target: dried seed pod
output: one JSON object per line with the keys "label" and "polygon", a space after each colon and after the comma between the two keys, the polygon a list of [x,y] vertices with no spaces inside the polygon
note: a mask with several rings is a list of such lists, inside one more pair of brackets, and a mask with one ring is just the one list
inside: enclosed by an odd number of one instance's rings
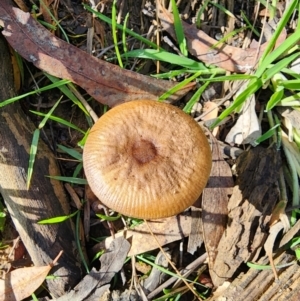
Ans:
{"label": "dried seed pod", "polygon": [[84,148],[83,157],[84,168],[88,183],[96,196],[108,207],[127,216],[148,219],[160,218],[178,214],[194,203],[200,195],[208,180],[211,168],[211,151],[206,137],[197,122],[178,108],[168,104],[153,101],[143,100],[141,101],[132,101],[115,107],[102,116],[91,129]]}

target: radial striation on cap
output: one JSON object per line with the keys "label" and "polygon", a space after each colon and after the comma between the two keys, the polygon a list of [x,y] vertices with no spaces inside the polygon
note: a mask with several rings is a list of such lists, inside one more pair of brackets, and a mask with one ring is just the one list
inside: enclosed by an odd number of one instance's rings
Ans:
{"label": "radial striation on cap", "polygon": [[115,107],[102,116],[91,129],[84,147],[83,156],[84,168],[87,180],[92,190],[102,203],[108,207],[126,216],[147,219],[161,218],[178,214],[193,204],[200,195],[206,184],[210,173],[212,161],[210,148],[206,137],[198,124],[188,115],[176,107],[168,104],[151,101],[144,100],[140,101],[132,101]]}

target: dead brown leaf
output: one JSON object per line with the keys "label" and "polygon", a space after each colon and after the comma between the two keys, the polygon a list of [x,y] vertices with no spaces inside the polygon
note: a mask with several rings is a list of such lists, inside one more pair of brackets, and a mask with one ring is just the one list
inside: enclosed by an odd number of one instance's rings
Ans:
{"label": "dead brown leaf", "polygon": [[204,102],[203,113],[209,112],[202,118],[203,121],[207,121],[211,119],[217,118],[218,114],[218,104],[214,102],[210,101]]}
{"label": "dead brown leaf", "polygon": [[[219,42],[209,36],[201,30],[198,30],[194,24],[190,25],[183,21],[182,22],[188,47],[190,53],[201,61],[208,64],[217,66],[226,70],[233,72],[244,73],[254,68],[256,64],[256,60],[260,58],[267,45],[267,42],[260,46],[259,52],[256,48],[243,49],[224,44],[219,44],[215,48],[214,46]],[[166,30],[175,40],[176,38],[174,27],[173,15],[161,6],[160,1],[156,1],[159,3],[158,15],[164,30]],[[283,30],[276,43],[276,47],[283,43],[286,38],[286,31]]]}
{"label": "dead brown leaf", "polygon": [[[287,201],[283,200],[279,202],[278,202],[273,211],[269,222],[269,226],[271,227],[278,222],[280,221],[278,220],[282,220],[283,223],[284,221],[287,217],[285,211],[287,203]],[[289,221],[287,224],[285,223],[284,223],[285,225],[289,225]],[[288,230],[290,228],[286,227],[286,226],[284,227]]]}
{"label": "dead brown leaf", "polygon": [[282,107],[278,106],[277,108],[276,106],[277,111],[279,112],[282,117],[282,121],[286,128],[287,128],[289,141],[293,141],[293,131],[295,131],[296,130],[299,134],[300,128],[300,112],[291,107]]}
{"label": "dead brown leaf", "polygon": [[273,250],[276,238],[280,231],[283,230],[284,233],[288,231],[290,227],[289,221],[286,215],[285,210],[287,202],[288,201],[280,201],[275,207],[272,213],[269,223],[270,228],[269,231],[269,235],[264,244],[264,248],[266,252],[266,254],[269,258],[270,264],[272,268],[274,275],[275,279],[278,279],[278,275],[276,269],[273,258]]}
{"label": "dead brown leaf", "polygon": [[[234,145],[235,144],[239,145],[244,144],[250,144],[255,145],[255,140],[261,136],[261,129],[259,120],[257,114],[255,110],[255,106],[256,102],[255,95],[251,94],[244,103],[238,118],[236,122],[233,127],[231,127],[229,132],[224,140],[230,145]],[[248,82],[245,82],[241,87],[237,93],[236,96],[241,93],[245,88]]]}
{"label": "dead brown leaf", "polygon": [[291,228],[289,230],[283,237],[281,241],[280,240],[279,248],[283,248],[286,244],[298,234],[300,230],[300,221],[299,218],[295,225]]}
{"label": "dead brown leaf", "polygon": [[[159,242],[160,246],[163,246],[167,244],[181,239],[189,235],[191,228],[191,217],[185,213],[175,216],[163,219],[153,220],[147,221],[150,225],[151,229]],[[123,236],[131,242],[131,248],[127,256],[132,256],[153,250],[158,248],[157,242],[150,232],[146,224],[144,223],[124,232],[120,232],[115,235],[117,237]],[[93,247],[93,252],[96,253],[100,250],[107,249],[113,239],[112,237],[108,237],[103,241],[99,243]]]}
{"label": "dead brown leaf", "polygon": [[37,267],[37,266],[32,267],[28,267],[17,269],[7,274],[6,275],[4,280],[0,278],[0,301],[17,301],[22,300],[28,297],[42,284],[50,270],[60,257],[62,253],[61,251],[58,256],[54,259],[53,263],[46,266]]}
{"label": "dead brown leaf", "polygon": [[[218,117],[218,104],[214,102],[210,101],[208,101],[204,103],[203,112],[204,116],[202,119],[203,121],[207,121],[212,120]],[[219,130],[219,127],[215,127],[212,132],[213,136],[216,136]],[[206,114],[204,113],[209,112]]]}
{"label": "dead brown leaf", "polygon": [[202,199],[202,222],[204,242],[208,254],[210,273],[213,282],[216,286],[218,276],[214,270],[215,259],[217,255],[219,242],[226,228],[228,211],[227,207],[228,201],[228,197],[232,192],[233,182],[231,170],[228,164],[223,160],[217,141],[212,136],[213,140],[212,161],[213,159],[212,169],[208,183],[203,192]]}
{"label": "dead brown leaf", "polygon": [[279,222],[270,227],[269,234],[269,235],[266,241],[265,242],[264,247],[266,254],[269,258],[270,264],[272,268],[274,275],[275,279],[278,279],[278,276],[275,265],[274,266],[273,255],[273,249],[277,236],[279,233],[284,227],[283,223],[281,222]]}
{"label": "dead brown leaf", "polygon": [[[130,71],[122,69],[117,66],[98,59],[56,37],[49,32],[27,13],[24,12],[19,9],[12,6],[10,0],[1,0],[0,13],[0,24],[4,27],[2,33],[9,43],[22,57],[31,62],[37,67],[57,77],[61,78],[68,79],[82,87],[93,97],[100,102],[111,107],[127,101],[144,99],[155,100],[161,95],[171,88],[174,87],[175,83],[159,80]],[[176,100],[187,93],[195,84],[190,84],[170,97],[169,101]]]}
{"label": "dead brown leaf", "polygon": [[120,271],[123,266],[130,247],[129,243],[124,237],[119,237],[112,241],[109,246],[105,253],[101,256],[100,260],[101,264],[101,268],[98,272],[94,267],[82,280],[73,290],[61,297],[55,300],[57,301],[82,300],[100,300],[100,298],[103,294],[108,288],[107,283],[109,283],[116,273]]}

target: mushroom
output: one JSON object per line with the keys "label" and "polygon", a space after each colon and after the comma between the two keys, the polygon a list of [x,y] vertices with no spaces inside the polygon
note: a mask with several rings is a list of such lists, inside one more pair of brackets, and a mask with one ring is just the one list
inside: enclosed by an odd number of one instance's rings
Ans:
{"label": "mushroom", "polygon": [[206,184],[210,174],[212,161],[210,147],[205,135],[196,121],[178,108],[172,105],[154,101],[142,100],[128,102],[114,107],[102,116],[91,129],[85,144],[83,154],[83,163],[86,177],[89,185],[94,193],[104,205],[126,216],[145,219],[156,219],[175,215],[183,211],[194,203],[200,195]]}

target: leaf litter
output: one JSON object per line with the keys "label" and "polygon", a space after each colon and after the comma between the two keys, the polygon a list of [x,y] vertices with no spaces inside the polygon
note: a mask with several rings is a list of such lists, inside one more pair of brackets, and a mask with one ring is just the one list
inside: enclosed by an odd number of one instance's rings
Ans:
{"label": "leaf litter", "polygon": [[100,257],[101,267],[98,272],[94,267],[82,280],[75,288],[68,293],[61,297],[55,300],[60,301],[67,301],[72,300],[76,301],[93,300],[100,298],[109,287],[107,285],[112,279],[122,268],[130,247],[129,243],[124,237],[120,237],[115,239],[110,243],[109,247],[104,254]]}
{"label": "leaf litter", "polygon": [[[8,0],[2,0],[0,10],[0,20],[4,29],[2,33],[6,38],[12,47],[24,58],[40,69],[45,71],[54,76],[61,78],[68,79],[79,85],[98,101],[111,107],[126,101],[144,99],[157,100],[159,96],[176,85],[174,83],[162,81],[123,69],[115,65],[97,59],[76,47],[57,38],[32,18],[30,14],[13,7]],[[179,91],[174,95],[173,100],[178,99],[193,87],[189,86]],[[45,43],[41,41],[48,41]]]}
{"label": "leaf litter", "polygon": [[[216,286],[230,278],[242,263],[256,257],[265,236],[263,228],[268,225],[267,221],[271,219],[272,211],[276,197],[276,191],[268,191],[267,182],[272,186],[277,184],[269,180],[273,177],[277,179],[277,175],[267,175],[270,167],[257,160],[265,157],[276,167],[279,160],[275,155],[260,149],[260,154],[244,156],[239,160],[237,164],[257,164],[257,168],[253,174],[248,176],[248,180],[252,179],[261,188],[260,192],[255,186],[245,187],[246,179],[239,179],[239,184],[235,186],[232,193],[232,177],[230,169],[218,151],[214,150],[214,165],[212,175],[215,179],[209,183],[207,192],[204,193],[202,202],[203,214],[203,232],[205,245],[210,258],[209,260],[210,272],[216,272],[218,276],[212,276],[213,281]],[[12,10],[7,0],[3,0],[3,5],[0,9],[0,18],[5,28],[4,33],[12,45],[26,58],[38,67],[56,76],[67,78],[80,85],[91,95],[100,102],[113,106],[121,102],[143,97],[155,99],[170,87],[175,85],[164,82],[150,80],[154,88],[141,88],[133,83],[140,80],[144,85],[149,80],[111,65],[100,64],[72,46],[68,45],[48,34],[43,27],[39,27],[28,15],[16,9]],[[131,246],[121,237],[123,233],[108,238],[104,242],[97,245],[96,249],[105,249],[110,255],[104,254],[100,260],[102,264],[99,272],[93,269],[72,292],[58,300],[67,300],[67,297],[76,300],[89,300],[91,292],[96,292],[99,296],[109,289],[107,284],[115,274],[121,269],[126,256],[140,254],[157,248],[156,242],[152,240],[145,226],[141,225],[132,230],[127,230],[126,237],[130,242]],[[258,58],[266,45],[261,46],[259,51],[250,48],[244,49],[226,46],[221,50],[212,46],[218,42],[193,26],[183,23],[188,44],[191,53],[202,61],[222,67],[230,71],[245,72],[256,63],[252,58]],[[254,142],[260,132],[257,116],[254,109],[255,100],[252,96],[243,110],[236,125],[227,137],[227,142],[231,144],[241,144]],[[179,220],[174,218],[156,222],[159,226],[154,231],[157,237],[163,237],[159,242],[162,246],[181,239],[189,235],[191,228],[191,218],[181,214]],[[276,223],[270,225],[270,235],[264,244],[267,254],[272,258],[274,242],[278,233],[283,227],[280,220]],[[159,14],[163,27],[169,34],[174,36],[172,16],[165,10],[160,9]],[[254,239],[249,237],[253,226],[253,220],[258,218],[261,229],[257,228]],[[31,36],[22,25],[25,21],[36,30],[36,37]],[[49,48],[40,47],[39,42],[42,36],[49,40]],[[30,41],[26,41],[30,47],[27,54],[23,38],[24,34],[31,37]],[[126,82],[121,88],[105,81],[105,77],[112,79],[113,83]],[[242,250],[239,254],[241,258],[236,258],[231,249],[237,246]],[[73,59],[78,56],[83,57],[77,66],[73,66]],[[220,220],[207,218],[212,213],[220,216]],[[92,72],[95,63],[99,69],[95,72],[102,73],[102,77]],[[243,172],[248,173],[242,167],[238,165],[239,176],[243,176]],[[282,43],[285,38],[284,30],[276,44]],[[224,268],[224,264],[228,265],[228,258],[232,259],[229,271]],[[227,205],[228,196],[233,193],[228,203],[229,218],[227,223]],[[99,96],[99,85],[103,90],[103,96]],[[87,69],[83,68],[83,74],[77,71],[86,65]],[[72,61],[67,60],[71,52],[73,56]],[[265,197],[269,199],[271,205],[267,205]],[[56,43],[62,51],[57,52]],[[190,88],[181,92],[183,96]],[[21,26],[21,31],[18,36],[19,27],[15,25]],[[287,114],[282,114],[286,118],[290,118]],[[257,195],[251,194],[250,190],[254,191]],[[259,174],[265,168],[263,175]],[[249,247],[254,250],[246,251]],[[39,54],[37,53],[35,48],[39,49]],[[131,82],[127,85],[129,77]],[[245,229],[241,230],[241,224]],[[55,52],[51,51],[54,46]],[[213,207],[212,203],[218,204]],[[211,211],[212,206],[215,212]],[[61,63],[66,60],[66,64]]]}
{"label": "leaf litter", "polygon": [[24,299],[28,297],[36,291],[44,281],[51,269],[57,262],[62,254],[62,250],[58,255],[53,261],[53,262],[46,266],[36,267],[38,266],[30,267],[20,268],[13,271],[5,275],[4,280],[0,278],[0,301],[19,301]]}

